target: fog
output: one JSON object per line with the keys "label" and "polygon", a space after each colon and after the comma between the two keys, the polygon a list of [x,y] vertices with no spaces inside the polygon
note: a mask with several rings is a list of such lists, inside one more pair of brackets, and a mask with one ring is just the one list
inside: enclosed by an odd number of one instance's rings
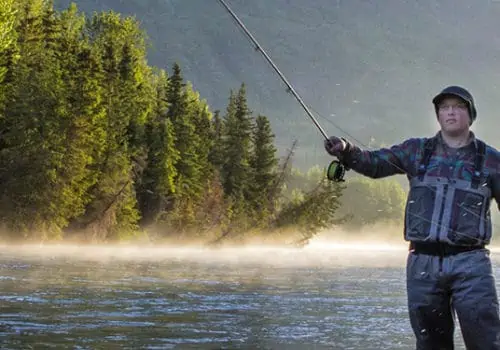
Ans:
{"label": "fog", "polygon": [[82,260],[96,261],[100,263],[125,261],[179,263],[191,263],[228,266],[233,269],[240,265],[250,265],[266,267],[292,267],[331,268],[351,266],[399,266],[403,264],[408,248],[407,244],[401,239],[383,237],[382,233],[372,232],[368,234],[364,232],[342,232],[337,230],[324,232],[311,240],[306,246],[300,248],[289,245],[264,244],[252,243],[243,246],[209,247],[199,243],[184,245],[165,244],[159,245],[143,245],[123,244],[119,245],[105,244],[100,245],[60,244],[24,244],[14,245],[4,244],[0,245],[0,251],[2,255],[24,259],[34,259],[48,262],[59,259]]}

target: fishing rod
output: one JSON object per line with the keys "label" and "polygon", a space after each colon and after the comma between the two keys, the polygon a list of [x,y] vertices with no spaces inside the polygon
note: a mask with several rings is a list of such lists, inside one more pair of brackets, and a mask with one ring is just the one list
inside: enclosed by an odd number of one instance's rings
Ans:
{"label": "fishing rod", "polygon": [[[234,12],[227,4],[225,0],[218,0],[230,14],[254,45],[258,51],[260,51],[265,58],[282,80],[286,85],[288,89],[298,101],[312,121],[326,140],[330,140],[328,136],[317,120],[290,83],[269,56]],[[329,165],[327,169],[327,178],[332,181],[338,182],[345,181],[344,177],[347,167],[338,160],[333,160]],[[463,209],[475,217],[479,215],[467,209]],[[464,237],[471,238],[469,235],[457,232],[456,233]],[[325,118],[328,121],[340,130],[343,130],[331,121]],[[434,223],[434,221],[419,217],[430,223]],[[436,193],[436,190],[431,187],[432,186],[427,185],[432,191]],[[398,165],[390,162],[394,166],[402,170]],[[357,142],[366,147],[361,141],[357,140]],[[439,222],[438,224],[439,228],[441,225]],[[350,136],[355,140],[355,137]],[[412,215],[419,216],[414,214]]]}
{"label": "fishing rod", "polygon": [[317,120],[299,95],[288,81],[284,75],[279,69],[270,57],[266,52],[249,31],[243,23],[234,12],[227,4],[224,0],[218,0],[226,9],[230,13],[233,18],[243,30],[248,37],[256,47],[257,50],[260,51],[265,58],[286,85],[288,89],[298,101],[312,121],[316,126],[325,139],[328,140],[329,138],[328,136]]}
{"label": "fishing rod", "polygon": [[[327,141],[330,139],[315,117],[291,84],[266,52],[263,48],[246,27],[240,19],[224,0],[218,0],[228,12],[247,36],[257,49],[264,57],[281,79],[287,87],[288,91],[293,95],[322,135]],[[339,160],[333,160],[327,168],[327,176],[329,180],[339,182],[344,181],[344,177],[346,168]]]}
{"label": "fishing rod", "polygon": [[[224,0],[218,0],[229,13],[230,13],[233,18],[242,29],[255,46],[257,50],[261,52],[265,58],[273,68],[286,85],[290,91],[300,104],[326,140],[329,140],[328,136],[312,113],[295,90],[262,47],[252,35],[243,23],[231,9]],[[344,177],[347,167],[338,160],[333,160],[328,167],[327,172],[327,177],[329,180],[339,182],[344,181]],[[479,217],[479,215],[466,208],[461,208],[464,210],[474,216]],[[468,238],[478,239],[456,231],[455,233]],[[329,122],[342,131],[343,130],[331,121],[325,118]],[[394,163],[388,162],[402,171],[401,167]],[[438,192],[429,185],[425,185],[435,193]],[[419,217],[424,220],[430,223],[435,223],[434,221]],[[361,141],[357,140],[362,146],[367,147]],[[441,223],[437,223],[438,227],[441,227]],[[412,214],[415,216],[420,217],[417,214]],[[350,136],[355,140],[355,137]]]}

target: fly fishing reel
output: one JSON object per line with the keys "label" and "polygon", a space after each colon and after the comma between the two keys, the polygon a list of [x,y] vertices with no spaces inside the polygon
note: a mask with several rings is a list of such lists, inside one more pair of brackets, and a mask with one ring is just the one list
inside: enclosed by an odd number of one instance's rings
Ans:
{"label": "fly fishing reel", "polygon": [[333,160],[329,165],[327,169],[327,177],[330,181],[339,182],[343,182],[345,181],[344,177],[346,172],[346,168],[344,164],[337,160]]}

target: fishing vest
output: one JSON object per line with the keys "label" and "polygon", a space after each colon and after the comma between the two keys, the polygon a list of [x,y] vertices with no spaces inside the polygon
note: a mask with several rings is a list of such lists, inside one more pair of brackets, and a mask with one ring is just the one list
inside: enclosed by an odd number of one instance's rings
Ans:
{"label": "fishing vest", "polygon": [[410,188],[405,211],[405,240],[419,242],[441,242],[454,245],[469,246],[488,244],[491,238],[492,231],[489,207],[490,207],[491,191],[487,178],[483,172],[486,145],[481,140],[476,140],[477,148],[474,163],[473,175],[471,181],[444,177],[427,176],[426,172],[429,162],[437,144],[436,136],[426,140],[420,162],[417,168],[417,175],[410,179]]}

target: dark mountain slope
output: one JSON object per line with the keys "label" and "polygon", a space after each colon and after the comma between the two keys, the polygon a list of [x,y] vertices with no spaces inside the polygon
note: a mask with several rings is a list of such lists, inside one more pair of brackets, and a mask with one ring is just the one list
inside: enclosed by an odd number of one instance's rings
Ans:
{"label": "dark mountain slope", "polygon": [[[329,122],[334,122],[364,144],[368,144],[373,136],[375,145],[397,142],[407,137],[429,135],[437,129],[430,99],[445,85],[462,84],[471,90],[477,101],[479,116],[475,129],[482,138],[499,146],[497,108],[500,67],[500,2],[490,1],[441,0],[437,1],[410,0],[406,1],[328,0],[226,0],[245,23],[304,99],[318,115],[319,120],[329,133],[342,134]],[[279,148],[283,150],[297,137],[301,147],[295,156],[299,164],[311,164],[329,160],[324,156],[321,137],[302,110],[260,54],[256,52],[217,0],[77,0],[78,7],[87,12],[113,9],[124,14],[135,14],[151,39],[150,64],[169,69],[175,60],[180,64],[186,77],[214,109],[224,109],[230,88],[236,90],[241,82],[246,82],[250,105],[254,112],[267,115],[272,120]],[[55,0],[56,6],[63,8],[69,4],[69,0]]]}

